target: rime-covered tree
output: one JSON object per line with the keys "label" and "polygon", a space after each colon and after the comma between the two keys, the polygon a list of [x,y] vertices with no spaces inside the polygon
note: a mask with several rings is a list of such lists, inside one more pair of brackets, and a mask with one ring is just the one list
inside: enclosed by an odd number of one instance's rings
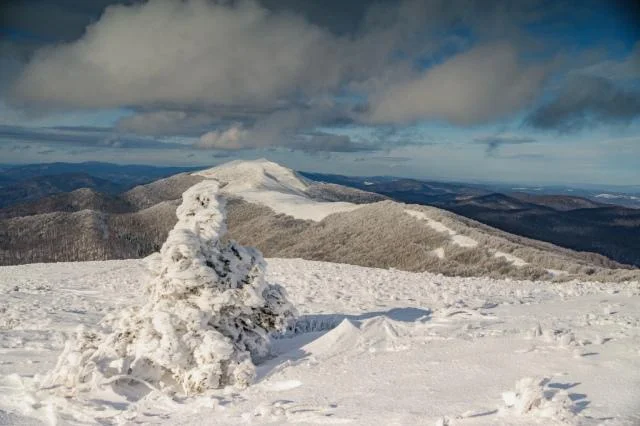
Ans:
{"label": "rime-covered tree", "polygon": [[218,182],[204,180],[184,193],[182,203],[177,210],[178,222],[170,233],[156,260],[154,269],[155,277],[147,286],[148,300],[143,306],[129,309],[109,317],[103,323],[104,333],[79,330],[76,337],[68,342],[54,370],[48,376],[47,385],[57,384],[76,389],[90,388],[109,381],[130,380],[141,382],[172,392],[191,394],[228,385],[245,386],[252,382],[255,370],[254,363],[269,354],[269,333],[285,328],[294,317],[294,310],[280,286],[267,284],[264,278],[265,262],[258,251],[224,239],[225,229],[224,201],[218,194]]}

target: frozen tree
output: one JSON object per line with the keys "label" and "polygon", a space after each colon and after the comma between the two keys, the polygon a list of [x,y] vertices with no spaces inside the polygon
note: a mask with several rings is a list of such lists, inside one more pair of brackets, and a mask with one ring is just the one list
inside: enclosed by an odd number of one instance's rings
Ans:
{"label": "frozen tree", "polygon": [[229,385],[246,386],[254,379],[254,363],[269,354],[269,333],[285,328],[294,316],[294,310],[280,286],[267,284],[264,278],[265,262],[258,251],[224,239],[225,229],[224,201],[218,194],[218,182],[209,180],[198,183],[183,194],[183,201],[177,210],[178,221],[162,247],[155,269],[155,278],[147,285],[148,301],[141,307],[131,308],[107,318],[103,323],[104,333],[78,330],[76,337],[68,342],[55,368],[48,377],[48,385],[61,385],[68,388],[81,389],[119,380],[134,380],[165,391],[192,394]]}

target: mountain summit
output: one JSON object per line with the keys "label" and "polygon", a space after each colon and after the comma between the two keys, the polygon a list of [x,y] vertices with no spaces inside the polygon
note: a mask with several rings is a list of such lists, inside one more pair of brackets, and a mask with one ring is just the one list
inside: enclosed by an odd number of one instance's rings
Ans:
{"label": "mountain summit", "polygon": [[286,214],[297,219],[319,221],[331,213],[352,211],[359,206],[349,202],[328,202],[319,200],[311,194],[313,183],[290,169],[265,159],[259,159],[250,161],[236,160],[219,166],[194,173],[195,175],[216,180],[223,184],[222,193],[227,195],[239,197],[249,202],[265,205],[278,213]]}

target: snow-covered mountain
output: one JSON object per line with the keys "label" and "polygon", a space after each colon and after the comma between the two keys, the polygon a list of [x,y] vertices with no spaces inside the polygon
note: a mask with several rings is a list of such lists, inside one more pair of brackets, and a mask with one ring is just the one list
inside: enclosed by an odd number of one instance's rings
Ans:
{"label": "snow-covered mountain", "polygon": [[[437,208],[406,204],[380,199],[367,200],[361,195],[367,192],[336,185],[320,185],[297,174],[290,169],[266,160],[235,161],[195,174],[220,181],[224,185],[222,191],[230,197],[243,201],[229,203],[229,222],[231,235],[242,243],[256,246],[270,257],[293,257],[378,267],[394,267],[407,270],[441,272],[453,275],[485,275],[541,278],[555,276],[560,278],[583,274],[614,278],[611,269],[620,266],[603,257],[591,254],[582,254],[549,244],[512,235]],[[329,193],[339,200],[358,194],[369,203],[357,204],[343,201],[325,202]],[[625,278],[633,277],[635,272],[623,272]]]}
{"label": "snow-covered mountain", "polygon": [[250,161],[233,161],[220,166],[198,172],[194,175],[217,180],[224,184],[223,193],[240,197],[249,202],[265,205],[278,213],[282,213],[293,217],[297,219],[319,221],[333,213],[351,211],[359,207],[353,203],[343,202],[323,202],[311,197],[309,191],[314,185],[306,179],[298,175],[292,170],[264,159]]}
{"label": "snow-covered mountain", "polygon": [[[96,260],[145,256],[157,250],[176,220],[174,212],[181,193],[204,178],[220,181],[223,194],[229,199],[228,216],[230,236],[243,244],[257,247],[269,257],[299,258],[414,271],[429,271],[448,275],[569,279],[583,277],[604,281],[632,279],[639,275],[637,270],[621,269],[619,264],[593,253],[581,253],[507,233],[437,208],[394,202],[383,196],[344,186],[314,182],[281,165],[265,160],[235,161],[190,174],[184,173],[133,188],[106,205],[118,205],[126,212],[85,210],[81,215],[73,207],[87,204],[74,201],[71,196],[12,209],[34,213],[40,205],[63,205],[66,211],[0,219],[0,231],[5,237],[0,243],[0,263],[8,264],[43,261]],[[40,235],[48,236],[44,242]]]}
{"label": "snow-covered mountain", "polygon": [[[187,189],[176,212],[178,220],[159,253],[144,260],[42,264],[0,267],[0,340],[0,424],[197,424],[210,420],[216,424],[330,424],[533,425],[635,425],[639,422],[640,366],[636,344],[640,336],[640,282],[602,283],[575,280],[567,282],[455,277],[296,259],[265,259],[257,251],[225,238],[227,208],[235,202],[236,215],[261,212],[257,219],[289,220],[289,235],[302,223],[330,229],[329,235],[311,227],[295,238],[315,237],[341,256],[372,239],[380,246],[378,256],[391,249],[400,263],[425,247],[389,245],[387,233],[406,245],[405,227],[429,244],[436,234],[443,249],[427,255],[441,261],[454,253],[485,262],[484,254],[514,268],[531,268],[527,261],[505,251],[493,251],[484,234],[500,239],[488,229],[476,231],[427,209],[384,201],[329,215],[317,222],[297,219],[243,199],[243,192],[221,194],[222,180],[209,178]],[[272,174],[269,192],[289,191],[296,182],[273,186],[280,179]],[[295,194],[313,205],[306,188]],[[370,245],[360,248],[370,260]],[[387,227],[391,233],[375,231]]]}

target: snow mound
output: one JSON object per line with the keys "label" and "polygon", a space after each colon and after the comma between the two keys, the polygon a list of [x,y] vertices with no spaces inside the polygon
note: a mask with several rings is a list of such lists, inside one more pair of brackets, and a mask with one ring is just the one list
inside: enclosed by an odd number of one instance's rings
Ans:
{"label": "snow mound", "polygon": [[73,392],[91,389],[107,384],[128,383],[139,384],[155,390],[193,394],[230,385],[244,387],[251,383],[255,374],[254,361],[264,358],[269,354],[269,333],[285,328],[295,314],[281,286],[266,284],[264,277],[265,264],[261,254],[255,249],[242,247],[232,241],[224,242],[221,238],[225,233],[224,200],[218,195],[219,185],[216,181],[203,181],[184,192],[182,204],[177,209],[178,222],[170,233],[153,265],[155,277],[147,287],[148,301],[143,306],[130,308],[103,320],[105,333],[79,328],[74,339],[68,341],[56,366],[44,382],[45,386],[59,385]]}
{"label": "snow mound", "polygon": [[249,202],[265,205],[278,213],[286,214],[298,219],[320,221],[329,214],[354,210],[360,206],[346,202],[323,202],[312,199],[307,192],[310,186],[308,181],[291,170],[276,163],[263,159],[249,161],[235,160],[194,174],[221,182],[222,193],[238,196]]}
{"label": "snow mound", "polygon": [[499,258],[503,258],[507,261],[515,266],[520,267],[528,265],[528,262],[512,254],[500,251],[496,251],[493,256]]}
{"label": "snow mound", "polygon": [[446,255],[445,256],[445,251],[444,247],[439,247],[435,249],[430,252],[440,259],[445,259]]}
{"label": "snow mound", "polygon": [[356,345],[359,337],[361,333],[358,325],[348,319],[345,319],[335,328],[309,344],[303,347],[304,351],[320,357],[328,357],[352,348]]}
{"label": "snow mound", "polygon": [[337,327],[302,348],[306,352],[320,359],[330,358],[340,354],[370,352],[397,352],[405,350],[405,346],[399,343],[400,337],[403,333],[402,326],[397,322],[383,315],[360,321],[345,318]]}

